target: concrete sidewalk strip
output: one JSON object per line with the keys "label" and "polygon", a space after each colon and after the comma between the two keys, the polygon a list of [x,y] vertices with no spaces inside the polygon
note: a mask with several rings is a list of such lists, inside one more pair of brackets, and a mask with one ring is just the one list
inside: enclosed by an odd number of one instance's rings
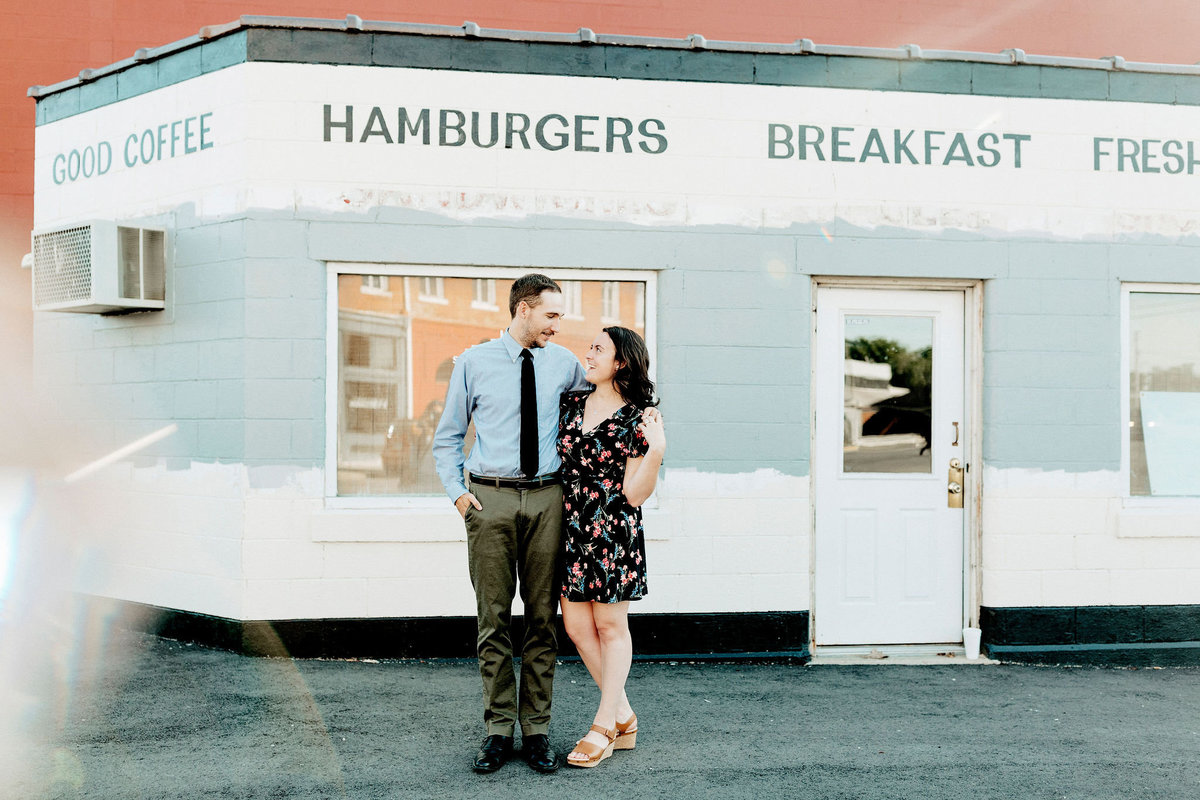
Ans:
{"label": "concrete sidewalk strip", "polygon": [[[472,660],[410,661],[329,661],[251,658],[134,633],[114,632],[68,675],[47,669],[6,690],[1,790],[12,798],[648,798],[1131,798],[1192,800],[1200,794],[1200,668],[1112,669],[950,664],[894,667],[716,662],[637,662],[627,688],[641,724],[636,750],[618,753],[595,770],[564,769],[547,777],[514,760],[494,775],[474,775],[469,762],[483,736],[479,678]],[[589,726],[599,694],[580,663],[567,661],[558,668],[551,740],[564,755]]]}

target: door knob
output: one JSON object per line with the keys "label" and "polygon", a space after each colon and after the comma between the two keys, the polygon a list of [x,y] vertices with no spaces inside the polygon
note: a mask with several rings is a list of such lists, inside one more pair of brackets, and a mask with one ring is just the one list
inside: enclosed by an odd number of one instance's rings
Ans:
{"label": "door knob", "polygon": [[963,508],[963,491],[964,469],[961,462],[958,458],[952,458],[949,463],[948,476],[948,484],[947,489],[948,493],[947,504],[948,508]]}

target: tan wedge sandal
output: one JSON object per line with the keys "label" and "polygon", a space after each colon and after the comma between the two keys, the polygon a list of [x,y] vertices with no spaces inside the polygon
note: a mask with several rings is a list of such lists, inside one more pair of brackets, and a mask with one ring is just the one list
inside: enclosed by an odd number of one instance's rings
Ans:
{"label": "tan wedge sandal", "polygon": [[614,745],[614,750],[630,750],[635,749],[638,729],[636,714],[632,714],[630,718],[623,723],[617,722],[615,728],[617,735]]}
{"label": "tan wedge sandal", "polygon": [[[571,766],[587,768],[595,767],[604,760],[611,756],[614,748],[614,743],[618,736],[617,730],[606,729],[594,723],[589,732],[594,731],[605,737],[608,741],[605,747],[583,739],[579,740],[571,754],[568,755],[566,763]],[[585,759],[572,759],[571,756],[577,754],[583,755]]]}

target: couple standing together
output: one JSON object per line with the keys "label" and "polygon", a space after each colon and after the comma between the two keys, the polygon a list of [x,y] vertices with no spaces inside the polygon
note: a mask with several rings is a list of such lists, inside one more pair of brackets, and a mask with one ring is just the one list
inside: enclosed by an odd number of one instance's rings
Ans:
{"label": "couple standing together", "polygon": [[[594,767],[616,750],[634,748],[638,723],[624,691],[633,653],[627,620],[629,602],[647,594],[644,545],[640,506],[653,492],[666,444],[661,415],[655,407],[646,344],[636,332],[620,327],[604,328],[589,347],[586,371],[571,352],[549,341],[558,331],[565,306],[560,286],[547,276],[529,273],[513,283],[508,304],[513,321],[500,338],[470,348],[456,359],[433,448],[438,474],[466,525],[470,577],[476,594],[478,630],[477,651],[483,686],[486,736],[473,764],[477,772],[495,772],[512,756],[515,728],[521,725],[523,757],[534,770],[552,773],[561,763],[548,738],[557,646],[554,620],[560,595],[564,626],[602,695],[591,728],[566,758],[569,766]],[[512,667],[511,605],[519,583],[525,620],[519,694]],[[464,460],[464,435],[473,420],[477,439]]]}

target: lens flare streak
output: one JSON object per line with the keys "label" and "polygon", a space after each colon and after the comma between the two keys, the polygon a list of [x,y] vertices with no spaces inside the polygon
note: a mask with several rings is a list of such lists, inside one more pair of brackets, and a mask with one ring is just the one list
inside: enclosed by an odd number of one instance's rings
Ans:
{"label": "lens flare streak", "polygon": [[19,533],[32,504],[33,490],[32,478],[19,474],[0,474],[0,612],[3,612],[11,581],[11,571]]}
{"label": "lens flare streak", "polygon": [[178,424],[172,423],[149,434],[99,459],[90,463],[66,476],[63,481],[68,484],[73,483],[86,477],[174,433],[178,430]]}

